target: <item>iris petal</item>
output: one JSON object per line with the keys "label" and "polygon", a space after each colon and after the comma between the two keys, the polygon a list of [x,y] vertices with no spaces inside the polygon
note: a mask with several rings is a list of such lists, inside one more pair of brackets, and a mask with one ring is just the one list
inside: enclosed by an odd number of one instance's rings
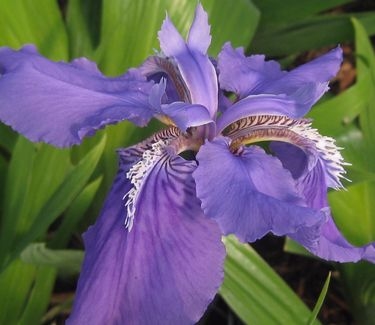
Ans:
{"label": "iris petal", "polygon": [[327,221],[322,225],[318,227],[309,227],[303,228],[294,234],[290,235],[290,237],[302,245],[313,254],[323,259],[338,262],[356,262],[362,260],[367,260],[375,264],[375,243],[372,243],[359,247],[350,244],[340,232],[334,222],[327,208]]}
{"label": "iris petal", "polygon": [[296,180],[301,193],[305,198],[307,205],[316,209],[323,209],[327,216],[326,221],[317,227],[310,227],[302,228],[294,234],[290,236],[314,254],[324,259],[340,262],[354,262],[365,259],[375,263],[375,244],[373,243],[360,247],[356,247],[349,243],[340,232],[334,222],[329,209],[327,199],[327,181],[330,182],[326,172],[326,167],[323,161],[318,159],[315,165],[312,169],[307,168],[307,158],[305,153],[301,150],[288,144],[282,143],[272,143],[271,147],[277,156],[282,162],[284,167],[290,170],[293,176]]}
{"label": "iris petal", "polygon": [[298,110],[296,103],[285,95],[256,95],[252,96],[249,96],[235,103],[226,109],[217,121],[217,128],[218,132],[222,132],[229,125],[241,119],[249,116],[264,115],[278,115],[292,117],[297,114]]}
{"label": "iris petal", "polygon": [[169,117],[181,130],[186,131],[190,127],[199,126],[204,125],[210,123],[214,123],[210,117],[209,113],[205,107],[201,105],[193,104],[189,104],[181,102],[175,102],[171,104],[163,105],[161,109],[163,113]]}
{"label": "iris petal", "polygon": [[[185,42],[173,24],[167,16],[158,35],[159,37],[161,49],[165,55],[174,59],[178,67],[178,69],[190,93],[191,103],[196,104],[200,104],[206,107],[210,113],[212,119],[216,114],[218,103],[218,91],[216,71],[205,51],[210,41],[209,32],[209,27],[207,17],[202,8],[198,5],[196,12],[195,18],[189,33],[188,43]],[[202,34],[198,31],[199,27],[203,29]]]}
{"label": "iris petal", "polygon": [[[348,242],[339,231],[331,216],[330,216],[327,222],[321,226],[321,236],[317,244],[312,247],[305,247],[311,250],[312,253],[324,259],[339,262],[356,262],[363,259],[375,263],[375,242],[361,247],[356,247]],[[301,234],[298,234],[297,240]]]}
{"label": "iris petal", "polygon": [[197,156],[199,165],[193,174],[197,185],[197,194],[202,203],[202,208],[207,216],[216,220],[225,234],[233,233],[244,241],[253,241],[264,236],[267,232],[272,232],[277,235],[283,235],[295,232],[301,227],[323,223],[325,217],[322,212],[307,208],[296,189],[296,185],[290,173],[284,169],[278,159],[268,155],[260,148],[255,146],[244,148],[242,154],[234,155],[229,150],[229,140],[221,137],[202,146]]}
{"label": "iris petal", "polygon": [[192,104],[179,101],[175,101],[171,103],[167,104],[162,104],[162,99],[166,89],[166,80],[162,79],[160,83],[153,86],[150,98],[150,102],[155,112],[161,116],[156,116],[163,121],[163,118],[168,117],[167,121],[170,120],[183,131],[185,131],[190,127],[204,125],[210,123],[214,123],[210,116],[209,112],[206,107],[198,104]]}
{"label": "iris petal", "polygon": [[324,92],[328,90],[328,83],[332,78],[336,76],[342,62],[342,49],[338,47],[325,54],[284,74],[282,77],[263,86],[261,92],[281,93],[292,94],[298,89],[307,86],[315,87],[316,93],[308,102],[314,103],[322,96]]}
{"label": "iris petal", "polygon": [[[295,170],[296,167],[305,168],[309,171],[316,166],[317,161],[321,162],[324,172],[326,183],[328,186],[336,189],[342,188],[341,179],[345,178],[346,170],[342,167],[346,164],[340,152],[340,148],[336,146],[334,138],[323,136],[316,130],[312,127],[310,119],[292,119],[285,116],[269,115],[256,115],[244,118],[237,121],[222,131],[223,135],[227,136],[232,140],[231,147],[232,151],[241,144],[247,144],[262,141],[276,141],[271,143],[271,148],[281,159],[293,175],[302,172]],[[301,162],[307,162],[302,167]],[[297,147],[297,149],[293,148],[290,144]],[[303,155],[307,156],[303,161]]]}
{"label": "iris petal", "polygon": [[[251,95],[269,94],[278,95],[285,94],[289,100],[293,100],[298,109],[285,115],[295,117],[302,117],[309,111],[311,107],[328,89],[328,83],[336,74],[342,61],[342,51],[339,47],[318,58],[299,67],[289,72],[281,71],[279,64],[274,61],[265,61],[263,56],[258,55],[246,57],[241,49],[233,49],[227,42],[219,55],[218,65],[220,73],[219,80],[222,88],[237,93],[241,99]],[[267,114],[266,111],[261,114]]]}
{"label": "iris petal", "polygon": [[78,59],[71,63],[55,62],[50,61],[39,55],[33,46],[26,46],[17,52],[7,48],[0,48],[0,120],[9,125],[33,141],[42,141],[61,147],[80,143],[83,138],[108,124],[112,124],[127,119],[141,126],[146,125],[154,113],[148,103],[148,97],[152,84],[147,82],[136,70],[132,70],[125,75],[115,78],[107,78],[100,73],[95,64],[85,59]]}
{"label": "iris petal", "polygon": [[221,241],[221,235],[216,223],[204,217],[198,200],[195,195],[195,186],[191,173],[195,166],[195,162],[182,160],[179,156],[165,157],[156,164],[150,173],[139,197],[134,225],[130,232],[124,226],[125,211],[123,196],[132,186],[125,175],[134,162],[139,160],[142,151],[136,148],[120,152],[122,158],[121,167],[98,221],[84,234],[86,254],[80,279],[78,284],[75,307],[67,324],[192,324],[198,320],[214,296],[222,280],[222,265],[225,253]]}
{"label": "iris petal", "polygon": [[251,94],[260,94],[256,89],[273,80],[280,78],[285,72],[281,71],[280,64],[272,60],[266,61],[264,55],[254,55],[247,57],[245,56],[243,48],[237,48],[235,49],[227,42],[222,49],[218,56],[218,67],[220,72],[219,77],[221,88],[239,95],[240,98],[244,98]]}
{"label": "iris petal", "polygon": [[[314,169],[301,175],[298,180],[301,191],[304,195],[309,206],[318,209],[325,208],[328,220],[319,227],[307,227],[290,236],[295,240],[304,246],[315,255],[327,260],[342,262],[356,262],[362,259],[375,262],[375,242],[361,247],[356,247],[347,241],[336,226],[328,208],[326,179],[323,165],[319,160]],[[315,238],[312,242],[310,238]]]}
{"label": "iris petal", "polygon": [[210,27],[208,23],[208,15],[204,10],[201,4],[198,4],[196,8],[195,15],[193,22],[188,35],[187,43],[189,47],[202,53],[202,54],[206,54],[209,46],[211,42]]}

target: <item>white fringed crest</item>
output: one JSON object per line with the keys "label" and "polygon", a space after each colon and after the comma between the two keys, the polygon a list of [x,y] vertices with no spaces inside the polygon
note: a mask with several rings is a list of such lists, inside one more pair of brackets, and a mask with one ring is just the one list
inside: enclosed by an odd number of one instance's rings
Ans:
{"label": "white fringed crest", "polygon": [[125,223],[126,228],[130,231],[133,226],[138,198],[145,180],[150,172],[154,166],[160,159],[165,153],[165,148],[170,142],[166,140],[160,140],[157,142],[152,144],[150,149],[144,151],[140,160],[130,168],[126,175],[126,176],[130,181],[133,186],[128,192],[124,195],[123,200],[127,199],[125,205],[127,212]]}

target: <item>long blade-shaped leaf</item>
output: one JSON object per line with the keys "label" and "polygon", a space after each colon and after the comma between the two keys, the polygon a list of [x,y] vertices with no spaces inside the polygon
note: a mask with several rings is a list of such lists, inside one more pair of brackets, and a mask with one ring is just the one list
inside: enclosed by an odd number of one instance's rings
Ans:
{"label": "long blade-shaped leaf", "polygon": [[[299,53],[302,51],[329,46],[334,46],[345,41],[353,40],[354,36],[351,21],[352,15],[346,15],[330,15],[318,16],[302,20],[280,28],[268,30],[257,33],[251,45],[251,51],[258,53],[263,53],[272,56],[280,56]],[[365,12],[367,13],[355,14],[354,16],[358,18],[365,26],[369,34],[372,35],[375,33],[375,12]]]}
{"label": "long blade-shaped leaf", "polygon": [[77,197],[72,203],[66,213],[63,220],[54,237],[49,243],[48,247],[55,248],[62,248],[66,246],[73,231],[75,230],[76,226],[85,214],[87,210],[91,204],[96,194],[98,189],[102,182],[102,177],[99,178],[87,185],[81,193]]}
{"label": "long blade-shaped leaf", "polygon": [[0,46],[5,45],[13,47],[19,47],[26,43],[31,43],[36,44],[41,52],[51,58],[56,60],[67,59],[67,36],[61,13],[59,9],[57,1],[44,0],[32,1],[24,1],[2,0],[0,3]]}
{"label": "long blade-shaped leaf", "polygon": [[329,0],[331,1],[323,0],[306,1],[296,0],[286,0],[282,1],[276,0],[252,0],[262,13],[262,17],[260,25],[260,29],[265,29],[275,25],[286,25],[321,12],[349,2],[354,0]]}
{"label": "long blade-shaped leaf", "polygon": [[56,273],[54,269],[47,267],[37,267],[33,265],[25,263],[18,259],[11,263],[7,269],[0,274],[0,324],[19,324],[26,325],[39,324],[48,305],[55,278]]}
{"label": "long blade-shaped leaf", "polygon": [[351,263],[340,265],[339,267],[343,282],[347,299],[350,304],[356,324],[371,325],[374,323],[375,315],[375,265],[367,262],[360,262],[358,263]]}
{"label": "long blade-shaped leaf", "polygon": [[[101,66],[107,73],[114,74],[121,73],[125,68],[138,65],[148,56],[153,54],[153,49],[159,49],[157,34],[167,11],[181,33],[185,36],[193,18],[196,2],[188,0],[173,1],[169,0],[162,0],[155,2],[144,0],[135,1],[127,0],[104,1],[102,21],[101,40],[97,55]],[[250,1],[240,0],[233,1],[225,0],[219,2],[210,0],[203,0],[202,5],[207,9],[212,27],[212,53],[216,53],[225,41],[233,41],[236,46],[242,45],[246,46],[254,33],[259,17],[259,11],[252,5]]]}
{"label": "long blade-shaped leaf", "polygon": [[24,262],[32,264],[38,266],[50,266],[56,268],[62,275],[67,276],[75,275],[79,273],[84,254],[83,251],[77,250],[54,250],[46,248],[45,243],[33,243],[28,246],[21,254],[21,258]]}
{"label": "long blade-shaped leaf", "polygon": [[311,315],[311,312],[300,299],[260,256],[249,246],[244,244],[240,244],[234,237],[230,236],[224,239],[227,251],[227,258],[225,262],[225,278],[220,293],[225,300],[243,321],[248,324],[306,324]]}
{"label": "long blade-shaped leaf", "polygon": [[31,172],[36,155],[35,147],[28,141],[22,137],[20,137],[13,151],[12,158],[10,162],[7,175],[2,203],[3,208],[1,217],[0,240],[0,264],[9,250],[15,236],[15,232],[18,221],[20,218],[23,205],[27,199],[27,195],[33,174]]}
{"label": "long blade-shaped leaf", "polygon": [[67,7],[66,21],[68,36],[69,34],[69,42],[70,58],[74,58],[83,56],[92,58],[94,49],[99,44],[101,11],[101,0],[93,0],[91,1],[79,0],[69,1]]}
{"label": "long blade-shaped leaf", "polygon": [[15,243],[7,259],[4,263],[3,267],[7,265],[11,260],[18,256],[25,247],[39,236],[45,233],[49,226],[57,217],[61,215],[64,211],[74,199],[82,190],[92,174],[102,154],[105,143],[105,138],[103,138],[101,142],[68,174],[62,183],[52,195],[50,199],[45,204],[35,219],[33,224],[29,227],[28,231],[14,241]]}
{"label": "long blade-shaped leaf", "polygon": [[312,312],[312,314],[308,322],[308,325],[312,325],[316,319],[321,308],[323,304],[325,298],[328,291],[330,281],[331,277],[331,272],[329,272],[329,273],[323,287],[321,292],[316,303]]}

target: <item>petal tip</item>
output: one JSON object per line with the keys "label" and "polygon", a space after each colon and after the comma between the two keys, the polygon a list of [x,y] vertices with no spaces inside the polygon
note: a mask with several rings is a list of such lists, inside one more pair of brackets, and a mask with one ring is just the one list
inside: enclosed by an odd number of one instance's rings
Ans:
{"label": "petal tip", "polygon": [[211,41],[210,26],[208,22],[208,16],[200,2],[196,7],[194,19],[189,32],[187,43],[191,48],[205,55],[209,46],[210,46]]}

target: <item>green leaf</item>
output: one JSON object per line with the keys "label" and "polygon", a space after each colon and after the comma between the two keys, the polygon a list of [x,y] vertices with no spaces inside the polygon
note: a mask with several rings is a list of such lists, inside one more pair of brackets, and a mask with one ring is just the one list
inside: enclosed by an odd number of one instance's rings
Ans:
{"label": "green leaf", "polygon": [[[355,37],[357,61],[356,63],[358,72],[358,78],[363,79],[366,73],[370,74],[372,78],[370,83],[373,91],[375,86],[375,59],[372,44],[363,25],[357,20],[353,18],[352,21],[354,27],[356,39]],[[369,99],[368,104],[365,109],[361,112],[360,119],[360,123],[367,145],[370,150],[369,155],[375,153],[375,145],[374,147],[375,135],[374,127],[375,119],[375,103],[374,105],[375,97],[374,92],[370,90],[368,97]]]}
{"label": "green leaf", "polygon": [[354,171],[355,180],[362,180],[362,182],[348,187],[348,191],[332,192],[329,195],[329,199],[335,219],[337,224],[349,241],[356,245],[363,245],[375,240],[375,206],[373,198],[375,197],[375,134],[374,130],[375,116],[375,98],[374,94],[375,82],[375,61],[371,43],[364,28],[358,20],[352,20],[355,29],[358,76],[358,83],[366,81],[370,88],[367,94],[363,94],[366,99],[360,113],[360,124],[361,130],[356,129],[352,129],[346,134],[340,137],[340,143],[347,148],[346,151],[353,166],[350,170]]}
{"label": "green leaf", "polygon": [[[0,197],[4,197],[4,194],[5,180],[8,169],[8,165],[6,160],[0,155]],[[1,223],[1,218],[0,221]]]}
{"label": "green leaf", "polygon": [[360,262],[358,263],[350,263],[338,265],[344,286],[346,290],[345,295],[350,305],[356,324],[367,325],[372,325],[375,318],[375,265],[367,262]]}
{"label": "green leaf", "polygon": [[35,219],[42,208],[61,184],[66,176],[67,172],[72,168],[70,161],[70,154],[68,149],[58,149],[48,145],[41,144],[37,146],[37,152],[35,156],[32,168],[30,170],[31,177],[29,186],[27,188],[28,192],[26,196],[20,212],[19,219],[16,228],[17,235],[21,235],[29,231],[30,227],[35,221]]}
{"label": "green leaf", "polygon": [[358,78],[364,78],[362,77],[370,68],[373,78],[375,74],[375,61],[373,48],[367,32],[365,28],[359,20],[355,18],[351,18],[351,21],[354,28],[355,38],[355,46],[357,59],[356,64],[356,68],[358,72]]}
{"label": "green leaf", "polygon": [[[353,184],[360,182],[373,180],[375,182],[375,155],[371,154],[373,146],[369,145],[364,137],[363,132],[356,127],[352,127],[352,128],[342,135],[336,138],[338,145],[343,148],[342,154],[346,162],[348,162],[352,165],[344,166],[348,173],[346,176],[351,182]],[[351,184],[347,184],[348,187]]]}
{"label": "green leaf", "polygon": [[209,54],[215,56],[219,53],[224,43],[230,41],[233,47],[237,47],[241,46],[246,48],[255,34],[260,18],[260,13],[257,7],[253,5],[252,1],[248,0],[236,0],[238,1],[223,0],[219,1],[215,0],[201,0],[202,4],[206,11],[208,12],[209,22],[211,26],[212,39],[212,43],[209,49]]}
{"label": "green leaf", "polygon": [[83,56],[91,58],[93,55],[93,51],[99,43],[100,31],[101,0],[95,0],[90,1],[80,0],[76,0],[74,1],[69,1],[67,5],[66,23],[69,40],[70,59]]}
{"label": "green leaf", "polygon": [[16,133],[9,127],[4,124],[0,123],[0,149],[5,150],[8,154],[12,151],[17,139],[17,133]]}
{"label": "green leaf", "polygon": [[7,269],[0,274],[0,324],[12,324],[39,325],[43,315],[48,305],[55,278],[56,273],[54,269],[47,267],[36,267],[32,265],[24,263],[18,259],[11,263]]}
{"label": "green leaf", "polygon": [[69,159],[69,151],[56,149],[47,145],[42,145],[36,146],[20,136],[15,147],[9,167],[5,188],[5,194],[3,204],[3,213],[1,217],[2,226],[0,242],[1,252],[0,262],[9,251],[14,242],[16,237],[28,232],[30,227],[35,221],[37,215],[44,204],[49,200],[51,196],[61,183],[66,175],[66,173],[71,166]]}
{"label": "green leaf", "polygon": [[267,29],[269,26],[287,24],[294,22],[321,12],[349,2],[353,2],[353,0],[317,0],[311,1],[289,0],[280,1],[278,0],[253,0],[254,4],[258,7],[262,15],[260,29]]}
{"label": "green leaf", "polygon": [[26,234],[19,238],[18,243],[16,246],[16,252],[20,252],[30,242],[35,239],[46,230],[51,223],[60,215],[61,215],[83,188],[89,179],[97,164],[102,154],[106,142],[104,136],[96,147],[90,152],[87,155],[67,176],[59,187],[54,193],[49,201],[45,204],[36,218],[34,224],[30,228]]}
{"label": "green leaf", "polygon": [[73,307],[74,295],[67,297],[64,301],[49,309],[47,313],[46,312],[42,319],[42,324],[48,324],[53,323],[53,320],[57,318],[62,314],[70,313]]}
{"label": "green leaf", "polygon": [[[97,57],[101,66],[107,74],[117,74],[132,66],[137,66],[148,56],[153,54],[153,49],[159,48],[157,34],[167,11],[171,18],[185,37],[193,19],[194,9],[198,3],[188,0],[182,0],[177,2],[172,0],[161,0],[157,2],[152,2],[144,0],[135,1],[125,0],[103,0],[103,10],[101,36],[101,41],[97,53]],[[217,53],[224,42],[232,40],[236,46],[241,45],[246,46],[254,33],[259,17],[259,12],[248,0],[224,1],[203,0],[202,5],[208,10],[209,20],[212,25],[212,46],[211,53]]]}
{"label": "green leaf", "polygon": [[375,86],[375,61],[371,43],[364,28],[358,20],[352,19],[355,32],[356,48],[356,63],[358,75],[356,84],[341,94],[316,106],[309,115],[314,119],[314,124],[322,133],[333,136],[337,136],[342,135],[351,130],[348,126],[352,123],[355,118],[361,113],[361,121],[363,125],[363,131],[372,134],[372,141],[375,137],[372,125],[375,121],[374,112],[375,108],[374,101],[375,99],[373,90]]}
{"label": "green leaf", "polygon": [[57,269],[59,273],[65,276],[70,276],[78,274],[80,272],[81,266],[83,260],[84,252],[79,250],[56,250],[48,249],[44,243],[34,243],[29,245],[22,251],[21,256],[21,260],[27,263],[32,264],[36,266],[50,266]]}
{"label": "green leaf", "polygon": [[312,312],[312,314],[308,322],[308,325],[312,325],[317,318],[319,312],[322,306],[326,296],[328,289],[331,277],[331,272],[329,272],[329,273],[323,287],[318,299],[316,303]]}
{"label": "green leaf", "polygon": [[307,115],[313,119],[314,126],[318,128],[320,133],[335,137],[342,134],[348,130],[348,127],[363,109],[368,105],[373,87],[371,83],[372,78],[369,72],[362,79],[358,80],[356,84],[341,94],[323,102],[315,106],[309,114]]}
{"label": "green leaf", "polygon": [[286,237],[284,247],[284,251],[295,254],[305,256],[312,257],[316,257],[313,255],[302,246],[300,244],[288,237]]}
{"label": "green leaf", "polygon": [[56,276],[56,272],[54,269],[47,267],[41,267],[37,269],[34,280],[33,285],[30,289],[25,306],[22,314],[17,324],[22,325],[29,325],[33,324],[38,325],[40,324],[43,316],[50,302],[51,295],[55,281]]}
{"label": "green leaf", "polygon": [[82,190],[92,174],[102,154],[105,143],[105,138],[103,138],[94,149],[92,149],[82,161],[70,171],[61,184],[51,196],[49,200],[45,203],[38,214],[35,218],[33,223],[27,230],[27,232],[21,234],[14,239],[14,243],[12,250],[9,254],[7,259],[3,263],[3,267],[7,265],[10,261],[19,255],[28,244],[40,236],[45,233],[51,223],[66,210],[69,205]]}
{"label": "green leaf", "polygon": [[16,226],[20,217],[22,208],[27,196],[28,191],[28,187],[31,181],[31,172],[36,154],[36,149],[31,143],[22,137],[19,138],[14,148],[12,158],[9,164],[2,204],[2,209],[0,235],[0,264],[9,250],[15,236]]}
{"label": "green leaf", "polygon": [[232,235],[223,239],[227,250],[227,258],[225,262],[225,276],[223,284],[220,290],[220,294],[229,305],[246,324],[306,324],[310,318],[311,312],[300,299],[274,271],[249,245],[239,243]]}
{"label": "green leaf", "polygon": [[102,181],[102,177],[100,177],[95,180],[87,185],[84,189],[71,204],[64,217],[61,224],[58,229],[53,239],[49,243],[49,248],[54,248],[65,247],[68,242],[71,235],[74,230],[79,222],[84,216],[87,210],[91,204],[93,200]]}
{"label": "green leaf", "polygon": [[0,3],[0,46],[5,45],[17,48],[24,44],[29,43],[36,44],[41,52],[51,58],[56,60],[67,59],[67,36],[57,1],[46,0],[30,1],[24,1],[2,0]]}
{"label": "green leaf", "polygon": [[375,181],[370,181],[366,182],[362,182],[348,187],[346,191],[333,191],[329,193],[329,201],[335,221],[337,225],[343,233],[347,239],[355,245],[360,246],[366,244],[375,240]]}
{"label": "green leaf", "polygon": [[354,36],[350,17],[354,16],[360,20],[364,25],[369,35],[375,34],[375,12],[367,12],[365,13],[357,14],[327,15],[308,18],[279,28],[263,30],[256,34],[251,44],[251,52],[263,53],[269,56],[281,56],[299,53],[303,51],[329,46],[335,46],[345,41],[353,40]]}
{"label": "green leaf", "polygon": [[17,324],[17,321],[22,312],[22,307],[25,302],[26,298],[35,276],[35,267],[31,265],[24,265],[24,263],[16,259],[4,272],[0,273],[0,324]]}

